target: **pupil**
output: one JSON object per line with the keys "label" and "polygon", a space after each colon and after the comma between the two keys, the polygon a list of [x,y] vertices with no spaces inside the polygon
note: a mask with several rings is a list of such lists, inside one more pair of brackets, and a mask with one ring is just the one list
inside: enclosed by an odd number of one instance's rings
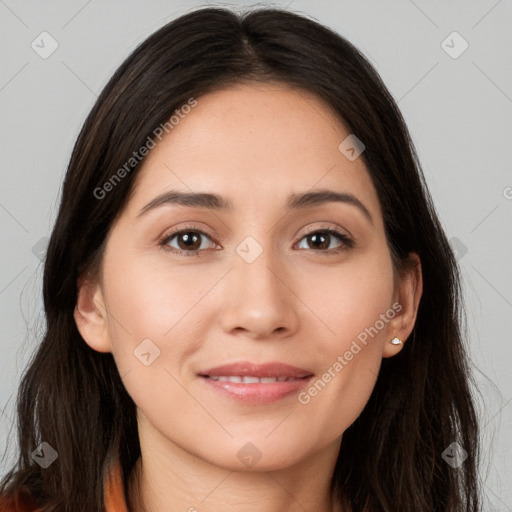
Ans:
{"label": "pupil", "polygon": [[[324,239],[324,240],[323,244],[321,241],[319,245],[316,245],[316,249],[317,248],[321,246],[323,249],[325,246],[325,242],[327,239],[327,237],[321,234],[322,235],[320,235],[314,234],[316,235],[311,235],[311,237],[314,245],[317,240],[318,242],[320,238]],[[328,246],[328,243],[327,244]]]}
{"label": "pupil", "polygon": [[193,234],[191,236],[190,231],[189,233],[185,233],[181,235],[183,242],[184,240],[184,244],[187,248],[191,248],[195,242],[196,244],[199,237]]}

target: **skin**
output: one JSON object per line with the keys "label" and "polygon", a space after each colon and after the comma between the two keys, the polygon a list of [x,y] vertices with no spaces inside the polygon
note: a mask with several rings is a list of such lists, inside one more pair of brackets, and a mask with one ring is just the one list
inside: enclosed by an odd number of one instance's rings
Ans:
{"label": "skin", "polygon": [[[168,512],[170,502],[174,510],[288,512],[310,510],[330,512],[338,509],[331,496],[330,483],[343,433],[364,409],[373,389],[383,357],[392,357],[404,347],[388,343],[395,336],[405,342],[413,329],[422,288],[420,265],[395,279],[379,202],[362,157],[350,162],[337,147],[350,133],[324,102],[312,95],[280,84],[240,84],[199,98],[198,103],[149,154],[143,162],[132,197],[110,231],[99,279],[80,281],[75,320],[86,343],[95,351],[112,353],[127,390],[137,406],[142,457],[130,476],[129,507],[134,511]],[[398,302],[402,309],[366,344],[307,405],[298,402],[297,393],[269,404],[247,404],[219,394],[196,375],[201,370],[234,361],[279,361],[308,370],[320,378],[350,347],[353,341]],[[215,192],[233,201],[231,212],[164,204],[139,216],[141,209],[163,192],[173,189],[188,192]],[[321,189],[350,192],[369,209],[373,223],[357,208],[349,203],[331,202],[291,212],[285,205],[289,194]],[[188,256],[172,253],[172,249],[190,250],[178,235],[163,247],[158,241],[172,229],[192,227],[206,232],[198,239],[199,255]],[[148,338],[162,351],[148,367],[134,357],[134,349]],[[262,248],[261,255],[249,264],[235,250],[247,236],[252,236]],[[355,240],[351,249],[333,235],[319,244],[307,236],[329,227]],[[236,454],[249,441],[261,452],[261,459],[251,467],[245,466]]]}

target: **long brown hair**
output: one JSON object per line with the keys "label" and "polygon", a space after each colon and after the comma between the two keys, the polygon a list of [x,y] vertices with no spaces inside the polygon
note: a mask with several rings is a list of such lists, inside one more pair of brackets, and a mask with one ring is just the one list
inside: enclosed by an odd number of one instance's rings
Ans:
{"label": "long brown hair", "polygon": [[[360,511],[368,504],[372,510],[417,512],[480,511],[477,472],[479,453],[477,416],[469,384],[473,383],[466,351],[459,269],[432,202],[411,138],[396,103],[367,59],[343,37],[307,17],[279,9],[258,9],[239,14],[220,8],[200,8],[165,25],[136,48],[109,80],[86,120],[76,142],[65,177],[60,206],[45,259],[43,291],[47,332],[23,375],[17,398],[19,458],[0,486],[1,493],[29,492],[45,512],[56,510],[70,512],[103,510],[103,478],[109,463],[119,457],[125,477],[140,455],[135,404],[126,392],[111,354],[95,352],[80,337],[73,317],[79,275],[97,270],[110,226],[128,200],[140,163],[132,166],[115,185],[115,189],[98,199],[98,191],[163,122],[188,100],[238,82],[277,81],[314,94],[325,101],[366,147],[362,155],[380,200],[388,244],[396,270],[403,268],[411,251],[421,258],[424,286],[415,327],[403,350],[394,357],[384,359],[373,393],[359,418],[345,431],[333,479],[341,503],[349,510]],[[43,470],[30,455],[43,440],[59,453],[57,462]],[[456,470],[443,460],[442,453],[455,441],[468,453],[468,458]]]}

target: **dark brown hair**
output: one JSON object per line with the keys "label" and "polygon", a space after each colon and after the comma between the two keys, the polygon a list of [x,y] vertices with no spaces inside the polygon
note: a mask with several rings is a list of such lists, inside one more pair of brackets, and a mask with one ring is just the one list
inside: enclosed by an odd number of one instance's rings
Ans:
{"label": "dark brown hair", "polygon": [[[412,335],[398,355],[383,360],[375,388],[363,412],[344,433],[332,483],[347,510],[362,511],[367,504],[371,510],[419,512],[475,511],[480,509],[477,476],[479,454],[477,417],[470,386],[473,382],[466,352],[459,270],[452,251],[437,216],[411,138],[395,101],[368,60],[343,37],[305,16],[278,9],[258,9],[239,14],[220,8],[197,9],[165,25],[136,48],[110,79],[87,118],[75,144],[64,183],[60,207],[46,255],[43,290],[47,328],[42,341],[24,373],[17,397],[19,458],[0,486],[1,493],[29,492],[45,512],[103,511],[103,479],[106,466],[119,456],[126,478],[140,454],[135,405],[125,389],[111,354],[95,352],[82,340],[73,318],[79,276],[98,267],[109,229],[129,198],[140,164],[134,166],[101,200],[94,195],[162,123],[166,123],[174,111],[191,99],[236,83],[275,81],[311,93],[324,100],[366,147],[362,155],[381,203],[388,245],[397,272],[405,266],[412,251],[421,258],[424,288]],[[31,459],[31,452],[44,440],[59,452],[58,461],[44,470]],[[455,440],[469,453],[466,461],[456,470],[443,460],[442,453]]]}

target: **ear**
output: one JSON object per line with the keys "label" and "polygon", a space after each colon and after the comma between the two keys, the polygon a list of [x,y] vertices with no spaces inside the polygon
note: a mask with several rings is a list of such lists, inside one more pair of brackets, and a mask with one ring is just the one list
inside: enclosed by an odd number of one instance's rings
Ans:
{"label": "ear", "polygon": [[[413,329],[416,320],[418,308],[422,294],[423,288],[423,284],[420,257],[415,253],[410,253],[408,265],[401,273],[395,286],[394,304],[397,306],[392,308],[398,313],[390,320],[388,327],[388,332],[391,337],[397,337],[405,344]],[[403,345],[394,345],[385,340],[384,344],[382,357],[391,357],[395,355],[402,349]]]}
{"label": "ear", "polygon": [[94,350],[100,352],[111,352],[110,336],[109,335],[106,311],[100,285],[87,279],[79,278],[78,285],[77,303],[74,312],[74,316],[75,322],[80,333],[85,342]]}

